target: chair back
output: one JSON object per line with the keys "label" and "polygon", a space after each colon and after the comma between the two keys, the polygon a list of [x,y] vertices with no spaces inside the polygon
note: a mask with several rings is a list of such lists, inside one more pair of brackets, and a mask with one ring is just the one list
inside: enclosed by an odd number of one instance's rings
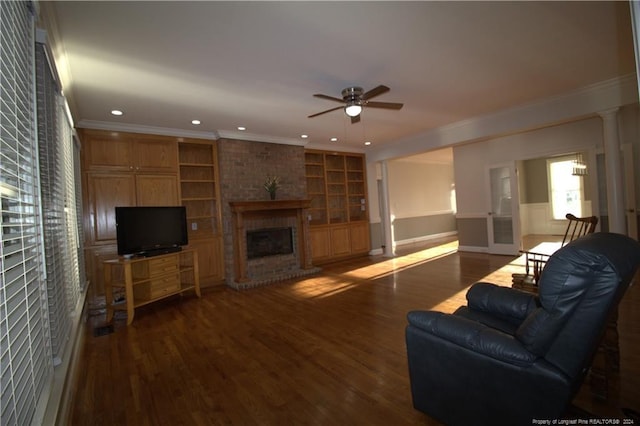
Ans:
{"label": "chair back", "polygon": [[583,217],[579,218],[569,212],[566,216],[566,218],[569,222],[562,242],[562,246],[580,237],[594,232],[599,219],[595,216]]}
{"label": "chair back", "polygon": [[557,251],[551,256],[542,272],[539,283],[539,307],[528,316],[516,332],[516,337],[532,352],[540,356],[573,379],[586,371],[594,354],[610,314],[614,310],[640,265],[640,243],[624,235],[611,233],[593,233],[573,241]]}

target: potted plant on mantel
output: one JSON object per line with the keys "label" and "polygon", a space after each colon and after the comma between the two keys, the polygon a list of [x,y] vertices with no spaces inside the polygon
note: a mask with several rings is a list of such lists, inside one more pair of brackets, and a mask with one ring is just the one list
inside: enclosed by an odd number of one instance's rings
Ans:
{"label": "potted plant on mantel", "polygon": [[276,192],[279,186],[280,178],[276,176],[268,176],[263,186],[265,189],[269,194],[271,200],[275,200],[276,196]]}

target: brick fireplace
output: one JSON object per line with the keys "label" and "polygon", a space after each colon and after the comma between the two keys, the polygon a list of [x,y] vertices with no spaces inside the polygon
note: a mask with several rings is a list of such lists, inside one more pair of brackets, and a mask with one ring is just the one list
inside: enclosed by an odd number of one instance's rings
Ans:
{"label": "brick fireplace", "polygon": [[[226,284],[236,289],[244,289],[314,273],[320,270],[311,265],[310,243],[306,210],[309,202],[306,198],[306,184],[303,146],[267,143],[227,139],[219,139],[218,152],[220,168],[220,184],[224,241],[224,252]],[[293,252],[248,259],[246,247],[246,232],[271,228],[292,228]],[[280,176],[280,187],[275,201],[270,200],[268,192],[262,186],[268,176]]]}
{"label": "brick fireplace", "polygon": [[[306,210],[310,204],[310,199],[296,200],[252,201],[230,202],[231,209],[233,216],[233,240],[234,288],[246,288],[270,283],[274,281],[311,274],[319,271],[311,265],[311,257],[307,216]],[[289,229],[293,235],[292,242],[293,247],[291,253],[281,253],[250,259],[248,255],[248,245],[247,233],[258,230],[262,232],[270,229]]]}

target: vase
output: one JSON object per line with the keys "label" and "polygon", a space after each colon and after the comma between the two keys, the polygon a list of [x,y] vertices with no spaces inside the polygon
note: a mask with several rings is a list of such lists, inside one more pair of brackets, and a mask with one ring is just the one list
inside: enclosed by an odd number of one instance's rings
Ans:
{"label": "vase", "polygon": [[275,200],[276,198],[276,193],[275,191],[271,191],[270,193],[269,191],[270,198],[271,200]]}

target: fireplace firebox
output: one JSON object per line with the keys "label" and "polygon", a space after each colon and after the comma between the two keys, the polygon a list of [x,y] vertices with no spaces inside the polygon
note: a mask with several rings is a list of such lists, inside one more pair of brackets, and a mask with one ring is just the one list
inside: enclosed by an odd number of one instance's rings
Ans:
{"label": "fireplace firebox", "polygon": [[246,234],[247,254],[247,259],[254,259],[269,256],[287,254],[293,253],[293,228],[289,227],[279,227],[277,228],[268,228],[251,230],[247,230]]}

